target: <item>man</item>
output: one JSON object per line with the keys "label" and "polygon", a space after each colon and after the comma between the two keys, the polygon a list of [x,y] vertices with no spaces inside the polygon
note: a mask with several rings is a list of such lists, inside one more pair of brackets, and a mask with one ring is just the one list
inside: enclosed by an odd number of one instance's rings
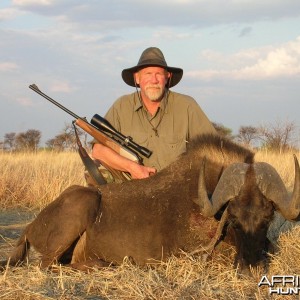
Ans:
{"label": "man", "polygon": [[169,89],[179,83],[183,74],[183,69],[168,66],[160,49],[153,47],[149,47],[143,52],[136,66],[122,70],[122,77],[125,83],[136,88],[136,92],[120,97],[109,110],[105,117],[113,126],[117,130],[126,136],[131,136],[135,142],[147,148],[153,152],[150,158],[145,158],[142,165],[121,156],[111,149],[101,144],[97,143],[94,145],[92,153],[93,158],[100,161],[114,169],[130,173],[133,179],[138,179],[145,178],[164,168],[177,158],[180,154],[186,151],[186,145],[191,139],[197,135],[207,133],[216,134],[215,129],[194,99],[188,96],[170,91]]}

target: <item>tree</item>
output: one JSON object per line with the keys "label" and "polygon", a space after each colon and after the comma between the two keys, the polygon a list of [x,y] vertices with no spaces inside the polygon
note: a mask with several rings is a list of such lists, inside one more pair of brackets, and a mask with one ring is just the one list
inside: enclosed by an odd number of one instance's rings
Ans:
{"label": "tree", "polygon": [[48,140],[47,140],[45,144],[46,144],[47,148],[48,148],[52,150],[62,151],[64,149],[62,148],[61,147],[60,143],[58,143],[57,138],[59,136],[55,136],[56,137]]}
{"label": "tree", "polygon": [[16,133],[14,132],[9,132],[11,133],[6,133],[4,136],[4,149],[6,149],[12,151],[15,149],[16,139]]}
{"label": "tree", "polygon": [[220,136],[223,136],[231,139],[233,138],[232,133],[232,129],[225,127],[223,124],[217,123],[212,122],[213,125],[216,130]]}
{"label": "tree", "polygon": [[272,125],[272,124],[258,127],[258,131],[259,139],[263,142],[263,147],[277,151],[283,151],[291,148],[295,140],[295,136],[296,126],[294,122],[284,122],[276,121],[276,123]]}
{"label": "tree", "polygon": [[[77,150],[77,146],[75,133],[74,128],[72,124],[65,124],[65,126],[61,133],[57,135],[53,138],[48,140],[45,144],[51,149],[59,151],[69,150],[70,151]],[[84,131],[79,128],[77,128],[77,133],[79,137],[82,137],[85,133]],[[86,142],[86,134],[85,136],[85,144]]]}
{"label": "tree", "polygon": [[250,144],[257,139],[258,135],[258,130],[256,127],[250,126],[241,126],[239,130],[239,132],[236,138],[238,142],[242,143],[243,144],[248,147],[252,145]]}
{"label": "tree", "polygon": [[17,150],[26,151],[36,151],[40,142],[41,137],[41,133],[39,130],[31,129],[30,129],[25,132],[22,132],[16,135],[15,141],[16,147]]}

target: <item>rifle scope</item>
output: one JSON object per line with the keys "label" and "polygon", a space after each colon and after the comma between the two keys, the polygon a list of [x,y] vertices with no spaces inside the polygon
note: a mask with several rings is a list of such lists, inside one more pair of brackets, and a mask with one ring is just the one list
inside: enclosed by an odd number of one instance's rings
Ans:
{"label": "rifle scope", "polygon": [[148,158],[151,156],[152,152],[148,149],[141,146],[137,144],[133,141],[132,137],[129,136],[127,137],[122,134],[115,129],[114,128],[107,120],[97,114],[96,114],[91,118],[91,123],[99,129],[109,134],[123,144],[130,148],[131,148],[136,151],[140,154]]}

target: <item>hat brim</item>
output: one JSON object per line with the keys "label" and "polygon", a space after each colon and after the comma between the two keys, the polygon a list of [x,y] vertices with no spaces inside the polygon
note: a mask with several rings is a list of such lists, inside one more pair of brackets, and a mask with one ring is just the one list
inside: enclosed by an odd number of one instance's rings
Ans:
{"label": "hat brim", "polygon": [[139,85],[135,84],[134,77],[134,73],[143,68],[153,66],[157,66],[165,68],[168,72],[172,73],[171,80],[167,86],[172,87],[178,84],[182,78],[183,74],[183,70],[180,68],[151,64],[144,64],[146,65],[141,65],[126,69],[123,70],[121,75],[124,82],[130,86],[135,87],[139,87]]}

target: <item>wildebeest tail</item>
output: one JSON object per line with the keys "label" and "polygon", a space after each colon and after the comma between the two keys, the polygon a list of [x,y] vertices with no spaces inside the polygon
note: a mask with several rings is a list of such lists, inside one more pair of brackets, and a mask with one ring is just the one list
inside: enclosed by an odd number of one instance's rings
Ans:
{"label": "wildebeest tail", "polygon": [[4,270],[7,266],[18,266],[22,264],[26,258],[28,254],[30,248],[30,244],[26,237],[26,230],[25,230],[19,239],[15,247],[9,257],[8,260],[0,262],[0,270]]}

